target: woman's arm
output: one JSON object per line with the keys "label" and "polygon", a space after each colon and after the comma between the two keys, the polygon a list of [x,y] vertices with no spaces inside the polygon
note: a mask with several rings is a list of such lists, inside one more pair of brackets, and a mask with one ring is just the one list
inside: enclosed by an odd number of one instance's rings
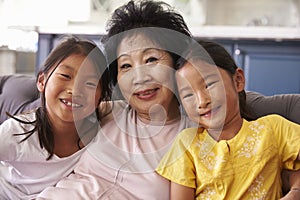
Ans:
{"label": "woman's arm", "polygon": [[300,111],[300,94],[283,94],[268,96],[255,92],[251,91],[247,91],[246,94],[246,104],[248,107],[250,111],[256,118],[267,115],[268,114],[278,114],[296,123],[300,124],[300,119],[299,115]]}
{"label": "woman's arm", "polygon": [[188,187],[172,182],[171,183],[170,199],[173,200],[194,200],[195,196],[195,189],[193,188]]}

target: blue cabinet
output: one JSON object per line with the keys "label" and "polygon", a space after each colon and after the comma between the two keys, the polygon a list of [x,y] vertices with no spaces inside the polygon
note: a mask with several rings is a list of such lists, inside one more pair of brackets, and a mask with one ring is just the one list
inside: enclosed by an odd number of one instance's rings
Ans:
{"label": "blue cabinet", "polygon": [[[38,44],[38,50],[36,55],[36,59],[35,74],[37,74],[40,67],[43,63],[50,52],[53,48],[54,47],[55,47],[61,38],[69,34],[63,35],[65,34],[46,33],[39,33]],[[93,41],[98,44],[100,41],[101,35],[76,34],[73,34],[79,37],[87,39]]]}
{"label": "blue cabinet", "polygon": [[246,90],[255,91],[268,95],[290,93],[300,93],[300,41],[244,41],[232,41],[231,44],[226,41],[217,41],[225,46],[225,47],[233,56],[238,66],[244,70],[246,81]]}

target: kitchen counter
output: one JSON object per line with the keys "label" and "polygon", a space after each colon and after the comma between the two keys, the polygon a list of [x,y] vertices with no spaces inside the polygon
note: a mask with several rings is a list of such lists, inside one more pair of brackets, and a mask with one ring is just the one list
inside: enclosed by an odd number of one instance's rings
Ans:
{"label": "kitchen counter", "polygon": [[[235,40],[242,39],[270,40],[274,40],[278,41],[285,40],[300,40],[300,27],[282,27],[260,26],[201,26],[200,27],[190,28],[192,34],[196,37],[214,39],[231,39]],[[80,34],[97,35],[101,35],[105,34],[104,27],[98,26],[88,26],[70,26],[62,28],[63,27],[57,28],[45,28],[41,27],[37,29],[38,32],[44,34]]]}
{"label": "kitchen counter", "polygon": [[266,27],[261,26],[253,27],[247,26],[241,27],[243,26],[202,26],[195,28],[190,28],[192,33],[194,36],[203,38],[222,39],[246,39],[269,40],[274,40],[278,41],[285,40],[300,40],[300,27],[276,27],[264,26]]}

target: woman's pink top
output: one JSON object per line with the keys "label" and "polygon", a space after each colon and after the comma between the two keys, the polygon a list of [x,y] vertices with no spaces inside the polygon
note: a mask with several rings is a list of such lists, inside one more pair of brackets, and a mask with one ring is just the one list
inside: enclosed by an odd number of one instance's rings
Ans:
{"label": "woman's pink top", "polygon": [[68,177],[61,180],[56,187],[47,188],[38,196],[48,199],[65,199],[66,197],[76,199],[99,199],[103,198],[112,199],[158,199],[160,200],[169,199],[169,181],[156,174],[155,169],[162,157],[167,151],[172,143],[176,135],[184,128],[194,126],[185,116],[173,121],[146,124],[139,120],[135,112],[128,106],[124,103],[120,102],[114,106],[113,119],[103,125],[97,135],[92,144],[90,144],[86,151],[82,156],[73,174]]}

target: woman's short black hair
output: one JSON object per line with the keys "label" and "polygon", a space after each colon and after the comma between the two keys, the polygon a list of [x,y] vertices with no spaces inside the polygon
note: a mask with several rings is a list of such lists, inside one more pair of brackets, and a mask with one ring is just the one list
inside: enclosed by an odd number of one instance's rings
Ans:
{"label": "woman's short black hair", "polygon": [[142,0],[138,0],[136,1],[132,0],[116,9],[107,23],[106,29],[107,31],[107,35],[103,37],[102,41],[105,45],[113,85],[116,85],[117,81],[117,68],[116,53],[119,43],[126,37],[134,37],[135,34],[143,34],[164,50],[170,53],[173,59],[174,64],[184,50],[187,46],[188,42],[187,43],[188,38],[191,38],[191,34],[182,16],[177,12],[168,4],[162,1]]}

